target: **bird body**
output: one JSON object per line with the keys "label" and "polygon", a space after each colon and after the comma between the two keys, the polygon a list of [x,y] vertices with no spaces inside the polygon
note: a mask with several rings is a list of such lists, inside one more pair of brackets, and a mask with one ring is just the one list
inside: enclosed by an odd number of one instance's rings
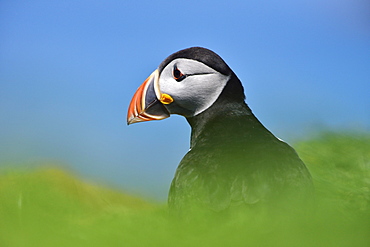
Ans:
{"label": "bird body", "polygon": [[245,102],[244,90],[240,81],[234,73],[218,55],[204,48],[195,47],[183,50],[173,54],[161,63],[158,69],[158,77],[150,78],[146,81],[147,92],[155,91],[155,98],[148,93],[143,94],[139,89],[135,96],[142,101],[132,100],[129,110],[128,123],[138,121],[138,117],[145,117],[139,121],[155,120],[156,115],[163,119],[171,114],[179,114],[185,116],[191,127],[191,135],[190,150],[180,162],[170,188],[168,202],[171,209],[178,212],[189,212],[193,210],[203,209],[215,212],[221,212],[234,207],[248,208],[258,205],[277,205],[277,202],[284,202],[304,198],[312,193],[312,184],[309,172],[292,147],[277,138],[261,124]]}
{"label": "bird body", "polygon": [[220,105],[215,105],[206,112],[188,120],[192,128],[191,143],[190,150],[181,161],[171,185],[169,196],[169,206],[176,211],[185,211],[192,207],[209,208],[217,212],[225,210],[234,205],[243,205],[247,206],[260,205],[266,205],[277,202],[275,200],[298,199],[296,195],[305,196],[311,193],[312,186],[309,172],[294,150],[286,143],[278,139],[263,126],[252,113],[246,104],[241,104],[236,111],[233,103],[229,103],[233,110],[227,109],[227,103],[219,101]]}

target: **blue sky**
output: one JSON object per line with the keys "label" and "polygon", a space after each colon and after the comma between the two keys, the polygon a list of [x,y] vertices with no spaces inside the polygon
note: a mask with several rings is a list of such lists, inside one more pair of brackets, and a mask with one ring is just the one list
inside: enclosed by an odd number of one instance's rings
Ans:
{"label": "blue sky", "polygon": [[282,139],[292,141],[304,137],[321,128],[370,131],[370,21],[369,4],[366,0],[338,1],[330,0],[272,1],[103,1],[31,1],[3,0],[0,4],[0,166],[23,164],[31,166],[41,163],[57,163],[73,171],[85,179],[118,187],[130,192],[161,199],[165,198],[177,164],[189,148],[190,129],[183,117],[175,116],[165,120],[126,126],[126,113],[129,102],[136,89],[167,56],[178,50],[193,46],[202,46],[212,49],[225,60],[243,82],[248,104],[265,126]]}

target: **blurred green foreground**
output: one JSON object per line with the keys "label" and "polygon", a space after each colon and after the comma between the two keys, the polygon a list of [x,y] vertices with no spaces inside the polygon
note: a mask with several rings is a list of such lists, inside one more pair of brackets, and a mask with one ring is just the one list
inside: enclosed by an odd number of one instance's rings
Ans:
{"label": "blurred green foreground", "polygon": [[157,205],[121,192],[89,184],[64,171],[54,168],[41,168],[34,171],[8,168],[0,171],[0,246],[117,246],[329,246],[370,246],[370,135],[326,133],[312,139],[300,142],[293,145],[310,170],[316,187],[316,206],[312,213],[295,217],[286,217],[282,214],[279,218],[255,217],[251,212],[229,221],[217,220],[209,222],[185,223],[170,219],[167,214],[165,205]]}

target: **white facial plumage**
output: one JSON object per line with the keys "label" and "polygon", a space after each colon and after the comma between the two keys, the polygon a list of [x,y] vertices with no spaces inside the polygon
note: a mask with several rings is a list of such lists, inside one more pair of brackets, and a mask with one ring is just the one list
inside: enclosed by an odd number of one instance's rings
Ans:
{"label": "white facial plumage", "polygon": [[[173,98],[175,105],[179,106],[179,108],[168,106],[170,113],[183,115],[187,117],[195,116],[209,108],[217,99],[221,93],[230,77],[226,75],[224,75],[201,62],[191,59],[179,58],[170,62],[162,71],[159,78],[158,85],[160,93],[169,95]],[[175,69],[179,70],[184,76],[182,80],[176,80],[174,77],[174,71]],[[186,109],[187,113],[181,112],[181,108]]]}

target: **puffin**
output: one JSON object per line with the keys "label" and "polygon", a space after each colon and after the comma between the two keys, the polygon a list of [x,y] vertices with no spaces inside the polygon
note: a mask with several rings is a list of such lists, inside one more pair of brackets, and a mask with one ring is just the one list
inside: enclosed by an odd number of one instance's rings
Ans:
{"label": "puffin", "polygon": [[313,185],[309,171],[294,149],[285,142],[273,135],[255,116],[245,101],[244,89],[241,82],[236,75],[221,57],[211,50],[200,47],[191,47],[177,52],[166,58],[159,66],[139,87],[133,96],[128,109],[127,121],[128,125],[135,123],[169,118],[172,113],[184,116],[191,127],[190,149],[183,158],[178,166],[171,184],[168,197],[168,206],[171,211],[186,215],[201,210],[215,213],[228,211],[234,208],[245,210],[259,207],[276,208],[280,205],[290,205],[295,201],[304,202],[311,199],[313,192]]}

